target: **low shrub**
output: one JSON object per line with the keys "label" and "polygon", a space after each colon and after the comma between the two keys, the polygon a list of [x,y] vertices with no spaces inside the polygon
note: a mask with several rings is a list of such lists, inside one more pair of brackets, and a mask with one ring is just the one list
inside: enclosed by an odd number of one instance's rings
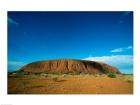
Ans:
{"label": "low shrub", "polygon": [[133,83],[133,81],[131,80],[127,80],[128,83]]}
{"label": "low shrub", "polygon": [[83,72],[79,71],[75,71],[67,74],[74,75],[79,75]]}
{"label": "low shrub", "polygon": [[48,77],[48,74],[44,73],[42,73],[38,76],[44,77]]}
{"label": "low shrub", "polygon": [[19,71],[21,72],[17,72],[16,75],[17,79],[19,77],[25,76],[23,75],[28,75],[28,73],[23,71]]}
{"label": "low shrub", "polygon": [[114,73],[108,73],[108,77],[112,78],[116,78],[116,74]]}

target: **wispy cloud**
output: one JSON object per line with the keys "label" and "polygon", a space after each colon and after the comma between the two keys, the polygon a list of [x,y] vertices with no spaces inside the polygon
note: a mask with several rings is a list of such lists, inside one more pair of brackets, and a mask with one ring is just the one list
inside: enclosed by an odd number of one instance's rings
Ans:
{"label": "wispy cloud", "polygon": [[132,73],[133,69],[133,56],[131,55],[113,55],[109,56],[105,56],[91,57],[84,58],[83,60],[98,61],[106,63],[116,67],[122,72],[127,73]]}
{"label": "wispy cloud", "polygon": [[132,49],[132,46],[128,46],[128,47],[125,48],[127,49]]}
{"label": "wispy cloud", "polygon": [[124,23],[125,19],[125,17],[126,17],[131,13],[133,13],[131,11],[127,11],[123,13],[121,19],[119,20],[119,24],[120,24]]}
{"label": "wispy cloud", "polygon": [[26,63],[15,61],[9,61],[8,64],[11,65],[22,65]]}
{"label": "wispy cloud", "polygon": [[124,12],[123,16],[126,16],[130,14],[132,12],[130,11],[126,11],[128,12]]}
{"label": "wispy cloud", "polygon": [[118,49],[114,49],[109,52],[121,52],[125,51],[121,48],[116,48]]}
{"label": "wispy cloud", "polygon": [[15,61],[9,61],[8,64],[8,70],[11,70],[9,71],[13,70],[12,71],[17,70],[21,68],[22,66],[26,64],[27,63]]}
{"label": "wispy cloud", "polygon": [[132,46],[127,46],[129,47],[117,48],[110,51],[110,52],[115,53],[122,52],[132,49]]}
{"label": "wispy cloud", "polygon": [[13,19],[8,17],[8,22],[9,26],[11,24],[13,24],[17,26],[20,24]]}

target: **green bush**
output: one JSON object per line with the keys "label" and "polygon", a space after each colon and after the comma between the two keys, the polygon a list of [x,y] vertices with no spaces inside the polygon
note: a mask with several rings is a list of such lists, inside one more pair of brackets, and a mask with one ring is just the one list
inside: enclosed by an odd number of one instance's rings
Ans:
{"label": "green bush", "polygon": [[116,74],[112,73],[108,73],[108,77],[112,78],[116,78]]}
{"label": "green bush", "polygon": [[69,74],[73,75],[79,75],[83,72],[79,71],[75,71]]}
{"label": "green bush", "polygon": [[25,76],[23,75],[28,75],[30,73],[23,71],[18,71],[17,73],[16,71],[16,75],[17,79],[19,77]]}

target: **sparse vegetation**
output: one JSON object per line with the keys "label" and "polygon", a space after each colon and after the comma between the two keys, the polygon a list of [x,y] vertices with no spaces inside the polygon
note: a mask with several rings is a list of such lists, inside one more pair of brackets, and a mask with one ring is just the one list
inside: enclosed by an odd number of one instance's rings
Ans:
{"label": "sparse vegetation", "polygon": [[58,82],[58,78],[61,76],[57,74],[52,74],[50,75],[53,81]]}
{"label": "sparse vegetation", "polygon": [[[84,93],[97,94],[102,93],[100,94],[109,93],[114,94],[118,93],[118,94],[122,93],[127,94],[133,93],[133,75],[129,75],[125,74],[126,75],[120,74],[110,73],[106,74],[95,72],[80,72],[80,70],[74,70],[76,71],[68,72],[55,72],[47,73],[49,72],[37,73],[30,73],[22,71],[11,73],[8,74],[8,93],[21,93],[19,94],[26,93],[34,94],[32,93],[39,94],[37,93],[42,94],[57,94],[55,93],[64,94],[62,93],[71,94],[77,93],[80,94]],[[115,90],[119,90],[120,91],[115,91]],[[127,89],[124,88],[128,87],[127,88]],[[116,77],[117,75],[117,79]]]}
{"label": "sparse vegetation", "polygon": [[[133,92],[133,77],[132,75],[126,76],[128,75],[122,75],[114,74],[117,75],[117,78],[112,79],[112,74],[110,79],[109,77],[108,79],[108,75],[100,75],[100,74],[96,77],[95,78],[94,74],[82,74],[78,75],[64,74],[59,75],[53,74],[47,74],[47,77],[44,78],[45,75],[43,74],[39,74],[44,76],[42,77],[43,76],[33,75],[37,77],[33,78],[35,77],[29,77],[32,75],[28,75],[23,77],[17,78],[8,78],[8,93],[15,94],[38,94],[76,94],[74,93],[80,94],[84,93],[93,94],[132,94]],[[119,91],[116,91],[117,90]]]}
{"label": "sparse vegetation", "polygon": [[53,79],[52,77],[53,81],[57,82],[58,81],[58,77],[53,77]]}

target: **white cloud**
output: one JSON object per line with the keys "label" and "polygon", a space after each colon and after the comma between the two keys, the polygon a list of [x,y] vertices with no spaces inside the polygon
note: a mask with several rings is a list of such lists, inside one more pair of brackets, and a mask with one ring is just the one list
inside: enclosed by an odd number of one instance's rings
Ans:
{"label": "white cloud", "polygon": [[132,46],[127,46],[129,47],[117,48],[110,51],[110,52],[114,53],[128,51],[126,50],[131,50],[132,48]]}
{"label": "white cloud", "polygon": [[121,71],[124,72],[128,71],[126,72],[132,73],[133,69],[132,71],[133,67],[133,56],[131,55],[112,55],[110,56],[104,56],[92,57],[84,58],[83,60],[98,61],[106,63],[116,67]]}

